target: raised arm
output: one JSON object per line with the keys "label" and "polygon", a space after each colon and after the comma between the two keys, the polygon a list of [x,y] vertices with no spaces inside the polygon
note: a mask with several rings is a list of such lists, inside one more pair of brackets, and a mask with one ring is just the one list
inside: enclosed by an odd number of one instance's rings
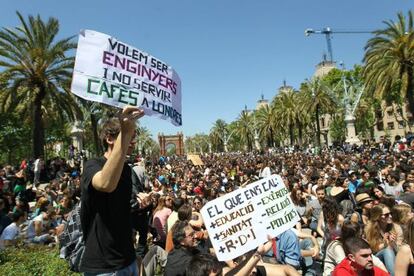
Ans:
{"label": "raised arm", "polygon": [[92,179],[92,186],[98,191],[110,193],[114,191],[117,187],[123,168],[127,152],[134,135],[135,135],[135,124],[136,120],[144,115],[144,112],[140,109],[135,107],[127,106],[123,110],[119,118],[121,126],[121,131],[115,139],[107,138],[109,143],[113,143],[113,147],[105,153],[105,157],[107,157],[107,161],[101,171],[97,172]]}

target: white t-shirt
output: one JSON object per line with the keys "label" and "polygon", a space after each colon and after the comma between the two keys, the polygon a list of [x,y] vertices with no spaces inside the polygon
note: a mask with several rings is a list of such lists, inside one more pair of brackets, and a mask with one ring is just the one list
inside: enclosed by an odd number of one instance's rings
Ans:
{"label": "white t-shirt", "polygon": [[16,224],[14,221],[13,223],[12,223],[6,227],[0,237],[0,249],[4,249],[4,241],[6,240],[10,240],[8,241],[14,240],[18,237],[20,233],[20,229]]}
{"label": "white t-shirt", "polygon": [[262,169],[259,174],[259,177],[264,178],[271,176],[271,171],[269,167],[266,167]]}
{"label": "white t-shirt", "polygon": [[45,229],[45,221],[43,219],[43,215],[41,212],[41,214],[37,216],[33,219],[30,222],[27,229],[27,238],[30,239],[35,237],[36,235],[34,223],[36,221],[40,221],[42,225],[42,231],[46,230]]}

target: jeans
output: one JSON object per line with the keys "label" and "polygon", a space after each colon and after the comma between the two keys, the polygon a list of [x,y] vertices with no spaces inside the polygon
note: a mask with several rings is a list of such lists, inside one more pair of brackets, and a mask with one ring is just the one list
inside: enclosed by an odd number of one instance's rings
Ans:
{"label": "jeans", "polygon": [[136,261],[134,261],[128,266],[122,269],[116,271],[105,273],[96,273],[84,272],[84,276],[137,276],[139,275],[139,271],[138,266]]}
{"label": "jeans", "polygon": [[394,268],[396,255],[393,249],[389,247],[386,247],[375,254],[384,264],[391,276],[394,276]]}

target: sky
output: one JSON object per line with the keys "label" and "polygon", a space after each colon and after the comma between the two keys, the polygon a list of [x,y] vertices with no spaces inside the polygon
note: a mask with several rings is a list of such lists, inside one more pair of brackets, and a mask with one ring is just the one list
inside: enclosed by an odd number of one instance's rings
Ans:
{"label": "sky", "polygon": [[[0,28],[19,26],[16,10],[25,15],[39,15],[45,20],[49,17],[56,17],[60,23],[59,39],[77,35],[81,29],[89,29],[105,33],[163,60],[174,68],[181,78],[182,86],[182,127],[175,127],[170,122],[151,117],[141,118],[141,124],[149,129],[156,140],[158,133],[170,135],[182,132],[187,136],[202,133],[208,134],[216,119],[222,119],[229,123],[237,119],[243,108],[254,109],[261,96],[271,101],[284,81],[297,89],[305,79],[310,79],[327,48],[325,37],[317,34],[306,37],[303,32],[309,28],[319,30],[329,26],[332,30],[353,31],[371,31],[385,27],[384,20],[396,20],[398,11],[405,14],[414,7],[414,1],[390,0],[350,0],[346,1],[298,0],[281,1],[273,0],[203,0],[165,0],[151,1],[129,0],[118,1],[96,0],[75,0],[67,1],[45,0],[2,0],[0,15]],[[371,34],[333,34],[332,39],[334,61],[341,62],[349,69],[355,64],[362,64],[364,47]]]}

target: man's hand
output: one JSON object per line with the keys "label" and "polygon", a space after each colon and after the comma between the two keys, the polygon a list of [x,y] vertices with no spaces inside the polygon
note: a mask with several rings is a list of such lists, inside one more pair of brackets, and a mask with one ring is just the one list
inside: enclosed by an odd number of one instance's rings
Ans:
{"label": "man's hand", "polygon": [[119,115],[118,117],[120,121],[121,125],[121,132],[130,134],[134,132],[136,128],[135,124],[137,119],[141,118],[144,114],[143,110],[137,107],[129,106],[125,106],[122,111]]}
{"label": "man's hand", "polygon": [[145,208],[151,204],[151,195],[144,193],[138,193],[136,199],[137,197],[137,200],[141,209],[144,208]]}

